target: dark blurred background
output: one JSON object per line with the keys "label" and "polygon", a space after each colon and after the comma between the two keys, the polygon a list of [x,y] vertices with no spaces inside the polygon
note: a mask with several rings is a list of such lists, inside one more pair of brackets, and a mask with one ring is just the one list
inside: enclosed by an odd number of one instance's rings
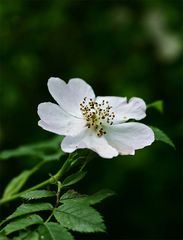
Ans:
{"label": "dark blurred background", "polygon": [[[135,156],[123,156],[110,160],[97,158],[89,164],[87,177],[77,188],[85,193],[91,193],[103,188],[109,188],[115,190],[117,195],[96,207],[103,213],[108,229],[107,234],[97,234],[78,236],[79,239],[181,239],[182,211],[182,199],[181,190],[182,186],[181,169],[182,165],[180,156],[182,147],[181,134],[183,128],[182,121],[182,66],[181,52],[182,0],[143,0],[99,1],[62,0],[58,1],[38,0],[31,1],[17,0],[0,0],[0,59],[1,63],[0,84],[0,149],[16,148],[21,145],[52,138],[54,134],[46,132],[37,126],[37,106],[40,102],[53,101],[47,90],[47,81],[50,76],[59,77],[67,81],[73,77],[79,77],[85,79],[94,89],[97,95],[136,96],[141,97],[148,103],[161,99],[164,101],[164,115],[154,110],[148,110],[148,116],[144,122],[162,129],[172,138],[176,146],[176,152],[167,145],[157,142],[150,147],[137,151]],[[0,162],[0,193],[9,180],[24,169],[29,167],[31,163],[25,159]]]}

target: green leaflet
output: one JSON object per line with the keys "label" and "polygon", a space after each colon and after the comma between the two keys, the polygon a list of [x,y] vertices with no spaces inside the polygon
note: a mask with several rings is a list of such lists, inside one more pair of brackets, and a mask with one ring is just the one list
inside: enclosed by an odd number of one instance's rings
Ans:
{"label": "green leaflet", "polygon": [[44,190],[36,190],[32,191],[25,193],[22,194],[21,197],[28,200],[38,199],[50,197],[56,196],[56,193],[52,191]]}
{"label": "green leaflet", "polygon": [[8,222],[7,221],[17,217],[21,217],[20,216],[36,212],[49,210],[49,211],[53,210],[53,208],[51,204],[49,203],[34,203],[30,204],[23,204],[18,207],[13,214],[12,214],[5,219],[2,223]]}
{"label": "green leaflet", "polygon": [[3,194],[3,198],[7,198],[18,192],[23,186],[32,173],[32,171],[30,170],[26,170],[24,171],[17,176],[11,180],[5,189],[4,193]]}
{"label": "green leaflet", "polygon": [[0,233],[0,240],[9,240],[5,235]]}
{"label": "green leaflet", "polygon": [[65,154],[60,148],[59,145],[62,139],[62,137],[57,137],[51,140],[47,140],[47,141],[35,144],[31,144],[19,147],[19,148],[11,150],[6,150],[1,152],[0,155],[0,160],[6,160],[10,158],[28,156],[35,157],[47,161],[56,160],[60,158],[61,156]]}
{"label": "green leaflet", "polygon": [[94,194],[89,196],[86,200],[87,203],[88,201],[88,204],[92,205],[100,202],[106,198],[114,195],[115,193],[112,191],[108,189],[104,189],[100,191],[98,191],[98,192]]}
{"label": "green leaflet", "polygon": [[68,202],[69,203],[65,203],[58,208],[54,210],[54,215],[56,219],[62,226],[72,230],[74,231],[90,233],[93,232],[104,232],[105,230],[105,226],[103,222],[103,220],[100,214],[93,208],[89,206],[82,203],[82,202],[78,203]]}
{"label": "green leaflet", "polygon": [[83,194],[81,194],[72,189],[70,190],[69,190],[61,196],[60,201],[62,203],[70,201],[75,201],[73,202],[77,201],[75,202],[80,201],[84,201],[90,196]]}
{"label": "green leaflet", "polygon": [[157,100],[159,101],[156,101],[147,105],[147,108],[153,108],[157,110],[162,113],[163,113],[163,101],[161,100]]}
{"label": "green leaflet", "polygon": [[39,239],[39,234],[36,232],[32,232],[30,233],[24,238],[22,239],[25,240],[39,240],[40,238]]}
{"label": "green leaflet", "polygon": [[42,225],[38,228],[38,232],[40,236],[40,239],[51,240],[74,240],[73,236],[63,227],[60,224],[52,222],[48,222],[50,223],[44,223],[46,224]]}
{"label": "green leaflet", "polygon": [[39,234],[35,231],[31,232],[33,231],[25,231],[27,232],[23,231],[21,232],[20,232],[19,236],[13,238],[13,240],[37,240],[41,239],[39,238]]}
{"label": "green leaflet", "polygon": [[100,202],[106,198],[111,196],[115,194],[114,192],[108,189],[104,189],[100,191],[99,191],[94,194],[89,196],[87,195],[82,195],[73,190],[69,190],[64,194],[61,197],[60,202],[64,203],[69,202],[82,202],[82,204],[85,204],[92,205]]}
{"label": "green leaflet", "polygon": [[155,127],[150,126],[153,131],[155,135],[155,139],[158,141],[161,141],[171,146],[175,149],[175,146],[171,139],[161,130]]}
{"label": "green leaflet", "polygon": [[17,219],[11,222],[4,227],[2,231],[3,232],[7,235],[16,231],[18,231],[22,229],[26,229],[29,226],[37,224],[42,224],[43,222],[42,218],[39,216],[35,214],[33,215],[29,215],[23,218]]}
{"label": "green leaflet", "polygon": [[65,186],[69,186],[74,184],[81,180],[85,177],[86,173],[87,172],[81,171],[78,172],[73,174],[69,176],[63,181],[62,185]]}

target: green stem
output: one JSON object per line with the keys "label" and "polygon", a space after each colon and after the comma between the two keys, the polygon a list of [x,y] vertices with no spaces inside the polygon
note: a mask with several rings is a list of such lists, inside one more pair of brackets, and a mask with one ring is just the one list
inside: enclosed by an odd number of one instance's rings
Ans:
{"label": "green stem", "polygon": [[49,222],[52,217],[54,214],[55,209],[58,207],[60,199],[61,190],[63,186],[59,180],[57,183],[58,190],[57,188],[56,201],[56,202],[55,206],[53,210],[45,222],[45,223]]}
{"label": "green stem", "polygon": [[1,205],[8,202],[15,200],[21,197],[21,195],[34,190],[39,189],[49,184],[53,184],[54,182],[58,182],[59,179],[68,171],[71,166],[72,157],[70,154],[69,156],[59,171],[53,176],[52,176],[48,179],[32,187],[25,190],[14,195],[7,198],[2,198],[0,201],[0,205]]}

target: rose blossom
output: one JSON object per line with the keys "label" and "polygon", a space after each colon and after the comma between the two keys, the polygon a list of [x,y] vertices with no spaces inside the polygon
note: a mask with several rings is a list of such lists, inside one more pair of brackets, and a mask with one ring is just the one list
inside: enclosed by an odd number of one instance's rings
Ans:
{"label": "rose blossom", "polygon": [[50,93],[57,103],[57,104],[49,102],[39,104],[38,109],[38,114],[40,118],[38,125],[48,131],[65,136],[61,144],[61,148],[65,152],[71,153],[77,149],[87,148],[94,151],[104,158],[112,158],[118,155],[134,155],[136,149],[141,149],[151,144],[154,140],[154,134],[151,128],[142,123],[127,121],[132,119],[136,120],[140,120],[145,117],[146,105],[142,99],[135,97],[131,98],[128,102],[126,97],[116,97],[110,96],[100,97],[96,97],[92,88],[84,80],[77,78],[70,79],[67,85],[62,79],[51,77],[48,81],[48,88]]}

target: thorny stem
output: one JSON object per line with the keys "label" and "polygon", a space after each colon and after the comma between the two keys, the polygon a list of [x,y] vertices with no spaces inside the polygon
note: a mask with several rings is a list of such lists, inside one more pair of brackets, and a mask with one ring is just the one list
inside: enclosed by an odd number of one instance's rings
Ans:
{"label": "thorny stem", "polygon": [[64,173],[68,171],[71,166],[71,161],[72,163],[73,155],[72,157],[71,153],[61,168],[57,173],[46,180],[32,187],[25,190],[14,195],[7,198],[2,198],[0,201],[0,205],[2,205],[8,202],[18,199],[21,195],[34,190],[39,189],[49,184],[54,184],[52,183],[58,182],[58,181],[64,174]]}

